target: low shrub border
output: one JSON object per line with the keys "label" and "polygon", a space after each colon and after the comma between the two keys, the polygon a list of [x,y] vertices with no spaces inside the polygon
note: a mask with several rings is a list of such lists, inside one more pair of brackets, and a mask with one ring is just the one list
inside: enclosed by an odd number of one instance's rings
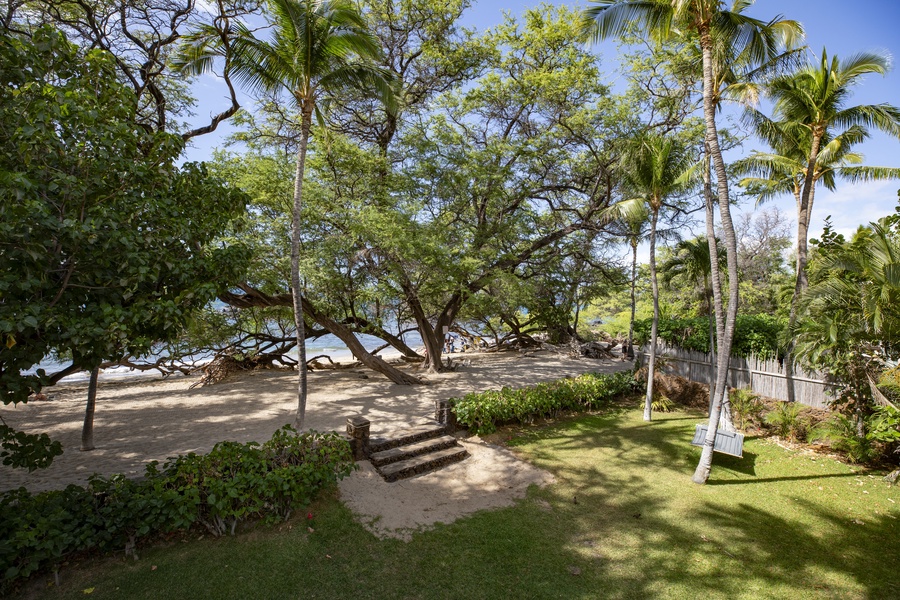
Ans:
{"label": "low shrub border", "polygon": [[286,424],[262,445],[255,443],[220,442],[206,455],[191,454],[168,459],[160,470],[157,461],[148,464],[144,480],[132,480],[120,475],[91,477],[86,487],[71,485],[62,490],[32,494],[24,488],[4,493],[0,498],[0,591],[40,570],[57,567],[64,560],[76,552],[122,550],[133,555],[138,540],[149,535],[186,529],[198,523],[216,535],[233,534],[238,522],[258,519],[268,523],[287,519],[294,508],[308,504],[319,489],[348,475],[355,467],[348,442],[336,433],[298,433]]}
{"label": "low shrub border", "polygon": [[452,409],[459,424],[466,427],[476,434],[488,434],[494,432],[500,423],[515,422],[526,425],[539,418],[556,416],[561,411],[580,411],[600,408],[615,398],[635,390],[636,384],[633,372],[626,371],[612,374],[587,373],[574,378],[568,378],[521,389],[504,388],[497,390],[469,394],[451,400]]}

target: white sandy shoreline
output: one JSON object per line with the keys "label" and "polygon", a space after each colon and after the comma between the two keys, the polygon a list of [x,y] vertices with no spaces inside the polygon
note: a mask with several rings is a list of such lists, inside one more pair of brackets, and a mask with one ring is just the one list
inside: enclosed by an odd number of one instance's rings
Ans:
{"label": "white sandy shoreline", "polygon": [[[71,483],[84,484],[92,473],[140,475],[148,462],[190,452],[208,452],[217,441],[265,441],[282,425],[293,422],[296,409],[296,371],[256,371],[241,374],[215,385],[189,389],[196,377],[107,383],[98,389],[94,437],[95,451],[79,452],[86,385],[59,386],[47,390],[49,399],[0,408],[0,414],[10,426],[30,432],[45,432],[63,444],[64,454],[56,458],[50,468],[30,473],[0,465],[0,491],[24,486],[33,491],[62,488]],[[614,372],[631,366],[618,360],[568,359],[545,351],[526,356],[519,354],[458,354],[465,363],[458,371],[427,376],[428,386],[399,386],[364,368],[311,372],[306,427],[319,431],[343,431],[348,417],[361,415],[371,421],[372,436],[383,436],[434,417],[434,401],[503,386],[519,387],[591,371]],[[417,527],[445,520],[522,496],[530,483],[546,483],[546,475],[514,458],[509,452],[471,439],[466,445],[473,457],[447,469],[394,484],[385,484],[367,465],[341,484],[343,500],[379,534],[404,536]]]}

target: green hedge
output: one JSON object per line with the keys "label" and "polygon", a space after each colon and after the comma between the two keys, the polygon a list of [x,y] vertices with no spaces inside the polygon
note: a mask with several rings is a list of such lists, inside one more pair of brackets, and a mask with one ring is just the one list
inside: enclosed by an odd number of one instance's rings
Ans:
{"label": "green hedge", "polygon": [[536,418],[554,416],[561,411],[596,409],[608,403],[611,399],[634,390],[636,384],[631,371],[612,374],[584,374],[575,378],[559,380],[527,388],[513,389],[505,387],[500,390],[469,394],[450,400],[458,422],[478,434],[485,434],[494,432],[498,423],[513,422],[528,424]]}
{"label": "green hedge", "polygon": [[215,535],[233,533],[238,522],[254,519],[272,522],[288,518],[293,508],[307,504],[320,488],[349,474],[355,466],[348,442],[336,433],[298,433],[286,424],[265,444],[220,442],[206,455],[190,454],[167,460],[161,469],[156,461],[148,465],[144,480],[132,480],[120,475],[91,477],[86,487],[69,485],[66,489],[32,494],[23,488],[5,493],[0,498],[0,591],[42,569],[55,568],[70,554],[88,550],[133,552],[139,539],[152,534],[185,529],[199,523]]}
{"label": "green hedge", "polygon": [[[768,315],[738,315],[732,347],[732,356],[746,357],[753,354],[763,358],[772,358],[780,355],[778,339],[786,324],[774,316]],[[709,353],[709,326],[707,317],[671,319],[661,318],[658,327],[658,336],[669,343],[687,349],[705,353]],[[645,344],[649,339],[653,319],[643,319],[635,322],[635,338],[638,343]]]}

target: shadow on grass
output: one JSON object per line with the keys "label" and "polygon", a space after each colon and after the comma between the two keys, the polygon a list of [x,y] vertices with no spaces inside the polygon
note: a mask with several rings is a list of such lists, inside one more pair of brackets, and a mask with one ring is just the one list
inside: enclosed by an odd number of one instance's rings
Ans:
{"label": "shadow on grass", "polygon": [[794,476],[775,477],[765,478],[758,478],[743,480],[710,480],[706,485],[715,486],[759,484],[792,481],[809,481],[821,479],[838,478],[849,478],[858,477],[858,475],[851,473],[835,473],[833,474],[814,474]]}
{"label": "shadow on grass", "polygon": [[[525,451],[564,480],[560,485],[538,493],[565,515],[573,558],[591,555],[582,546],[598,552],[590,567],[597,570],[598,598],[642,597],[823,597],[900,598],[895,581],[900,545],[897,508],[881,513],[855,501],[857,492],[842,484],[845,478],[859,477],[836,462],[837,472],[820,473],[821,463],[789,460],[789,452],[764,447],[767,459],[760,464],[760,453],[746,450],[743,459],[717,454],[709,486],[695,486],[689,479],[700,453],[689,445],[692,431],[678,418],[667,419],[654,428],[633,415],[621,414],[612,416],[590,417],[543,432],[523,444]],[[773,471],[789,468],[807,473],[776,475]],[[863,498],[872,503],[882,486]],[[754,486],[719,487],[736,484],[759,484]],[[881,506],[894,507],[881,497]]]}
{"label": "shadow on grass", "polygon": [[[510,508],[483,512],[415,535],[409,543],[374,538],[332,497],[312,507],[311,531],[305,522],[228,539],[209,540],[142,552],[142,561],[117,565],[76,578],[61,597],[83,597],[82,589],[93,588],[93,598],[372,598],[606,598],[894,598],[900,539],[896,507],[880,514],[868,507],[876,500],[888,505],[882,485],[863,497],[842,480],[848,476],[844,465],[797,460],[781,448],[755,443],[745,452],[745,460],[716,456],[711,485],[697,486],[689,481],[700,452],[689,444],[693,427],[682,415],[645,424],[636,410],[572,419],[528,432],[515,442],[521,453],[556,475],[557,483],[545,489],[532,488],[528,498]],[[764,485],[719,487],[724,484],[753,482]]]}

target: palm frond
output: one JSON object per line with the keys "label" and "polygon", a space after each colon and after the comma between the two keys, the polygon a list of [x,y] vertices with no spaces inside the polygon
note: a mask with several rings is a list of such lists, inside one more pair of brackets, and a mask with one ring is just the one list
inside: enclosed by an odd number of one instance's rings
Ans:
{"label": "palm frond", "polygon": [[670,3],[663,0],[592,0],[590,5],[582,12],[581,30],[586,39],[597,42],[623,34],[634,24],[646,31],[651,32],[653,36],[662,39],[668,38],[672,31],[674,14]]}

